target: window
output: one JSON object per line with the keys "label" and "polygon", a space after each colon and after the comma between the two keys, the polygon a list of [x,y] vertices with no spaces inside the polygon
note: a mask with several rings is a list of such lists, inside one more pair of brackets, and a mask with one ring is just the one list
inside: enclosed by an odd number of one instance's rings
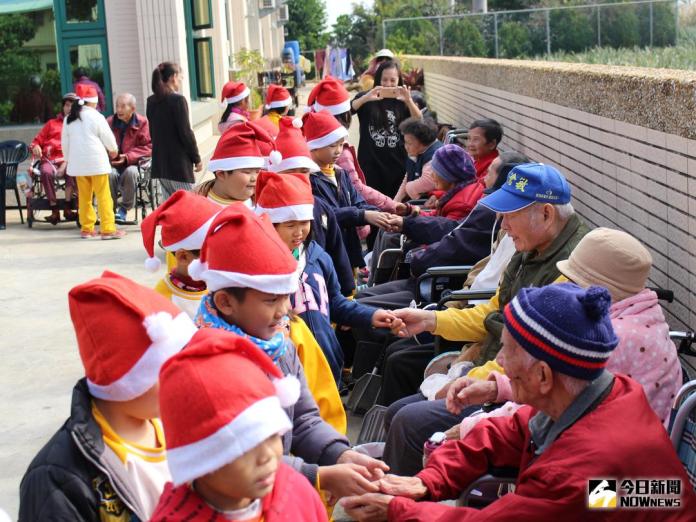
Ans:
{"label": "window", "polygon": [[212,58],[212,40],[209,36],[205,38],[194,38],[195,76],[196,76],[197,94],[198,98],[205,97],[214,97],[213,61]]}
{"label": "window", "polygon": [[191,0],[192,4],[192,28],[195,30],[210,28],[212,27],[212,8],[210,0]]}
{"label": "window", "polygon": [[97,0],[65,0],[65,11],[67,23],[86,23],[97,22],[99,13],[98,10],[98,4]]}

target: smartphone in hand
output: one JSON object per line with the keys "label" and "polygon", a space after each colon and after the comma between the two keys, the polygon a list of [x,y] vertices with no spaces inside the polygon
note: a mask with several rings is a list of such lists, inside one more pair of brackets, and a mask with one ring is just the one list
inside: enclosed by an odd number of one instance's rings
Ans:
{"label": "smartphone in hand", "polygon": [[396,87],[382,87],[379,92],[381,98],[396,98],[399,94],[399,89]]}

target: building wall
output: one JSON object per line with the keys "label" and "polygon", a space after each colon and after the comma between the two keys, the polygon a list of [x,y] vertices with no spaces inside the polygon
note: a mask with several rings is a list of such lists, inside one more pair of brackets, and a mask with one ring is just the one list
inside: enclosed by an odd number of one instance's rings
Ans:
{"label": "building wall", "polygon": [[424,67],[427,99],[441,122],[451,122],[458,126],[467,126],[476,118],[491,117],[502,123],[505,133],[503,148],[520,150],[534,160],[554,164],[566,175],[572,186],[575,209],[591,225],[623,229],[641,240],[651,251],[655,263],[650,277],[653,285],[674,290],[676,302],[666,306],[672,327],[696,326],[696,157],[696,129],[693,118],[695,101],[693,96],[696,74],[685,71],[660,71],[587,65],[449,58],[409,57],[413,66]]}

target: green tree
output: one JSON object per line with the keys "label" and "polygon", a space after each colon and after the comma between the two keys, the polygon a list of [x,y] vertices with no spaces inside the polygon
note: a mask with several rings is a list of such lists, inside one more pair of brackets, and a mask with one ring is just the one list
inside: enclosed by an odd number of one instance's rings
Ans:
{"label": "green tree", "polygon": [[512,58],[529,56],[532,52],[532,46],[529,27],[517,21],[509,21],[502,23],[498,30],[499,42],[499,56],[502,58]]}
{"label": "green tree", "polygon": [[324,32],[327,16],[324,0],[288,0],[289,19],[285,26],[287,30],[287,40],[297,40],[302,51],[310,51],[325,47],[330,35]]}
{"label": "green tree", "polygon": [[477,57],[486,56],[487,52],[485,41],[477,25],[468,19],[454,19],[446,24],[446,28],[443,33],[444,47],[444,54],[456,56],[470,56]]}
{"label": "green tree", "polygon": [[340,14],[337,18],[332,28],[332,36],[337,45],[341,47],[350,47],[350,42],[353,30],[353,21],[351,16],[347,14]]}
{"label": "green tree", "polygon": [[351,53],[356,64],[365,64],[381,45],[381,40],[378,40],[378,31],[382,23],[378,21],[378,17],[374,10],[361,4],[353,4],[352,14],[350,15],[352,26],[351,34],[348,43]]}
{"label": "green tree", "polygon": [[[24,14],[6,14],[0,16],[0,61],[0,103],[5,102],[4,106],[8,108],[10,100],[13,100],[18,91],[27,87],[29,78],[33,74],[40,73],[40,63],[36,53],[23,49],[23,44],[33,38],[36,32],[36,27],[28,16]],[[4,119],[7,115],[1,114],[0,119]]]}

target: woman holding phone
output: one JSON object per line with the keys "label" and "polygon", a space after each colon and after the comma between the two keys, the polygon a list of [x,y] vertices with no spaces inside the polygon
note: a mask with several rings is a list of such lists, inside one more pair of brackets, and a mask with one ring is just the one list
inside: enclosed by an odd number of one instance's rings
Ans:
{"label": "woman holding phone", "polygon": [[408,117],[421,117],[421,112],[411,97],[410,89],[404,86],[400,68],[396,61],[389,60],[380,64],[375,74],[375,87],[368,91],[359,93],[353,100],[351,104],[352,111],[358,115],[360,126],[360,138],[358,150],[358,161],[364,173],[368,185],[391,197],[396,194],[404,174],[407,155],[399,128],[400,123]]}

